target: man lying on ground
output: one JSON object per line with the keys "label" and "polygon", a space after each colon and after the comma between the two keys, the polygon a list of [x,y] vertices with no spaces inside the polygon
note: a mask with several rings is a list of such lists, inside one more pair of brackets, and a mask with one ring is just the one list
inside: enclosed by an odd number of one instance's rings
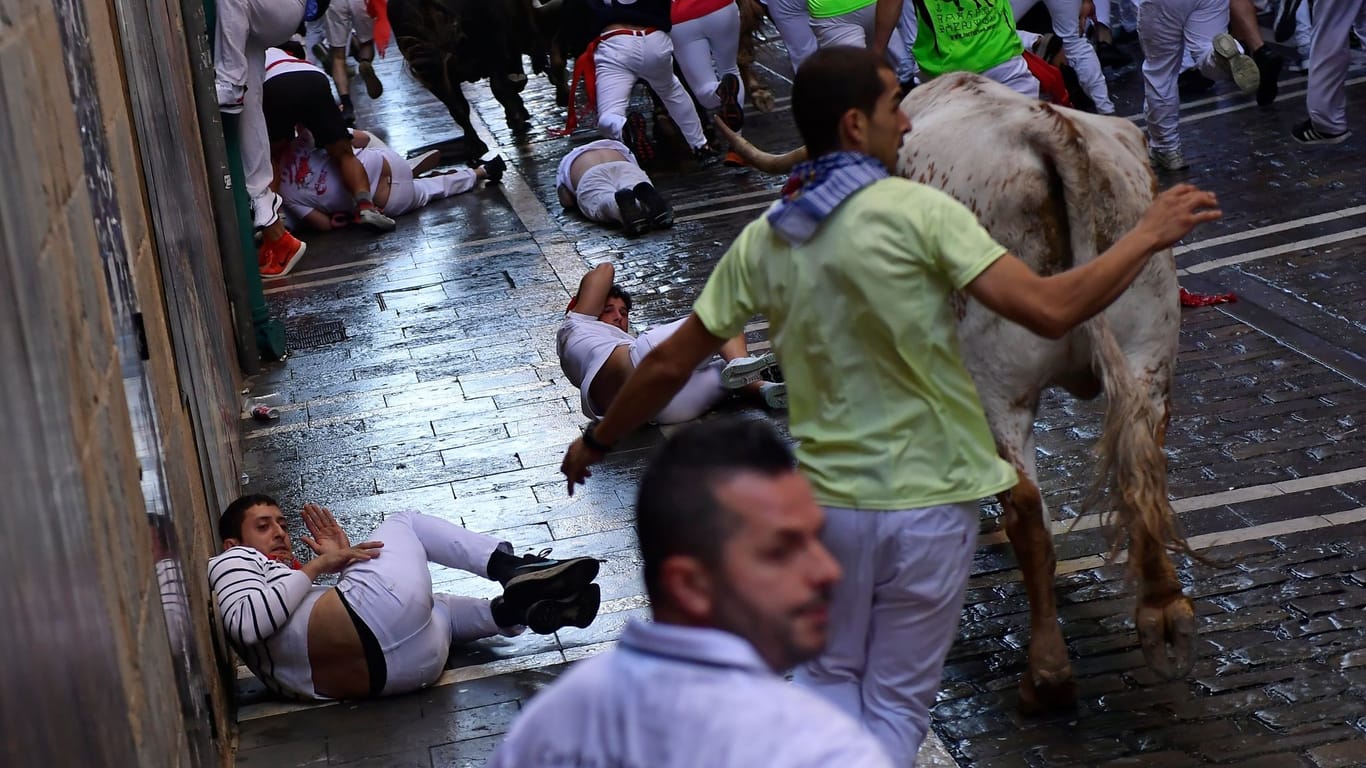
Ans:
{"label": "man lying on ground", "polygon": [[630,150],[619,141],[603,139],[575,148],[562,159],[558,168],[556,182],[560,202],[566,209],[576,208],[588,219],[601,223],[620,224],[628,235],[639,235],[651,228],[667,228],[673,225],[673,212],[668,203],[657,190]]}

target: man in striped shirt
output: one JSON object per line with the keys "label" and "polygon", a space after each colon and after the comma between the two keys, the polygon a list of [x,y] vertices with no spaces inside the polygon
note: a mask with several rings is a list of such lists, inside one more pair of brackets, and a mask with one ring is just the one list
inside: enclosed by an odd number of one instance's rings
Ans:
{"label": "man in striped shirt", "polygon": [[[275,693],[305,699],[348,699],[408,692],[431,684],[442,674],[450,644],[498,634],[517,635],[525,626],[545,635],[568,625],[587,627],[599,606],[598,560],[584,557],[558,561],[534,555],[514,556],[510,543],[471,531],[437,517],[414,512],[393,513],[371,534],[372,540],[354,546],[326,508],[305,504],[302,517],[310,535],[302,538],[316,556],[302,564],[295,559],[284,516],[274,498],[260,494],[241,497],[228,506],[218,524],[225,552],[210,560],[208,575],[227,637],[252,672]],[[503,594],[491,600],[433,593],[429,561],[501,582]],[[335,587],[312,584],[324,574],[340,574]]]}

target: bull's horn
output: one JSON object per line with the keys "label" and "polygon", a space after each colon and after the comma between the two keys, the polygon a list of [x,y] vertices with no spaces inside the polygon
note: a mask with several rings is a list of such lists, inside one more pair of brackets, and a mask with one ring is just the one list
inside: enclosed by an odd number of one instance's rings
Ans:
{"label": "bull's horn", "polygon": [[807,159],[807,149],[802,146],[781,155],[775,155],[759,149],[728,127],[717,115],[712,119],[717,129],[729,143],[732,150],[742,157],[748,165],[766,173],[779,174],[788,173],[798,163]]}
{"label": "bull's horn", "polygon": [[542,14],[556,12],[560,10],[563,0],[532,0],[532,6],[535,12]]}

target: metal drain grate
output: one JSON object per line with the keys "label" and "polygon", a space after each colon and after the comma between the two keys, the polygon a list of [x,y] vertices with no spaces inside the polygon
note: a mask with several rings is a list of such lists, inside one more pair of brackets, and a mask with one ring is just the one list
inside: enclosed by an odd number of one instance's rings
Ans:
{"label": "metal drain grate", "polygon": [[342,321],[321,321],[286,327],[286,342],[288,348],[294,350],[313,349],[340,342],[346,338],[344,327]]}

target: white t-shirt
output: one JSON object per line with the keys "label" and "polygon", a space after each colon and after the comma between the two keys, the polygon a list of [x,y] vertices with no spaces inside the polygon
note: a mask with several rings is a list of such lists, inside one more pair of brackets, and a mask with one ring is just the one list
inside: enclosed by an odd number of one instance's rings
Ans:
{"label": "white t-shirt", "polygon": [[[291,144],[282,161],[280,172],[281,180],[279,192],[284,201],[286,211],[297,220],[301,220],[311,211],[316,209],[326,214],[351,211],[354,207],[353,197],[346,187],[338,169],[332,162],[326,151],[312,145],[310,137],[300,137]],[[372,196],[376,191],[385,157],[381,144],[353,151],[363,166],[370,181]]]}
{"label": "white t-shirt", "polygon": [[299,59],[279,48],[271,47],[266,50],[266,67],[263,81],[268,80],[275,76],[289,72],[300,71],[310,71],[323,73],[323,70],[304,60]]}

